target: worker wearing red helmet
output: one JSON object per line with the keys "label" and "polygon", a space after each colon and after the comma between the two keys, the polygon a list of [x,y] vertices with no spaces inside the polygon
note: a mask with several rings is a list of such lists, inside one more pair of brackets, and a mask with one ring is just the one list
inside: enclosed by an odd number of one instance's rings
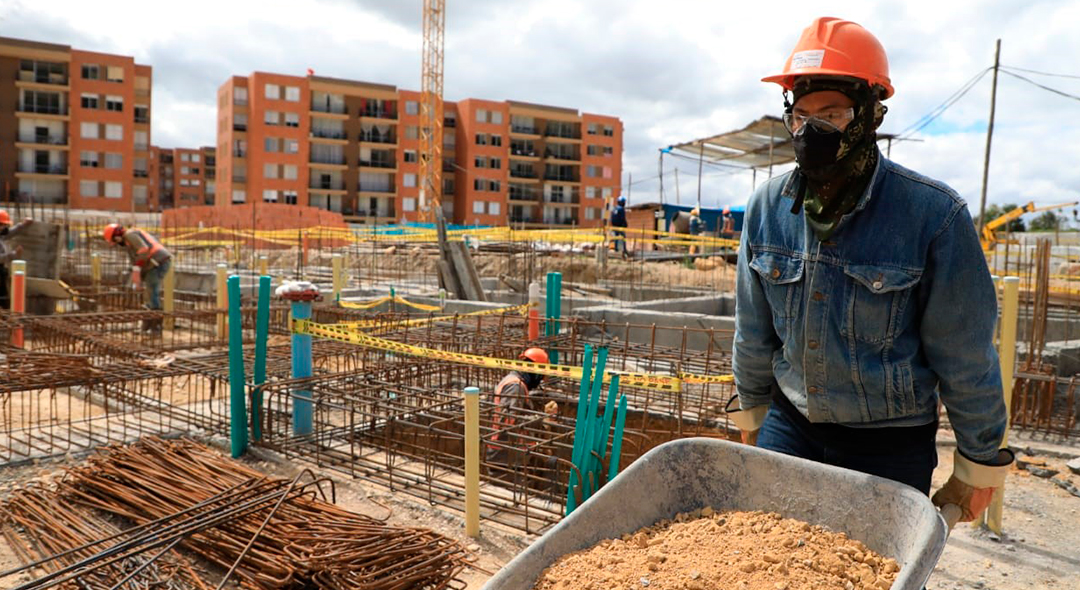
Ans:
{"label": "worker wearing red helmet", "polygon": [[[499,445],[488,444],[486,454],[489,461],[507,463],[510,449],[518,442],[509,432],[521,417],[522,410],[538,412],[545,409],[534,394],[542,382],[543,375],[518,370],[514,370],[507,374],[495,387],[492,400],[495,407],[493,415],[493,433],[488,437],[489,443],[503,443]],[[540,364],[550,363],[548,353],[541,348],[531,347],[519,354],[519,360]]]}
{"label": "worker wearing red helmet", "polygon": [[10,214],[5,210],[0,209],[0,309],[9,309],[10,303],[9,285],[10,281],[10,263],[22,254],[22,247],[18,245],[13,247],[7,241],[33,222],[28,218],[13,226]]}
{"label": "worker wearing red helmet", "polygon": [[885,159],[876,145],[876,132],[888,109],[881,103],[894,94],[885,49],[873,35],[855,22],[819,17],[804,31],[780,74],[762,79],[782,86],[784,98],[784,122],[791,135],[798,167],[761,185],[750,199],[744,218],[738,261],[733,371],[741,410],[732,414],[745,439],[765,448],[896,480],[928,493],[937,459],[936,438],[939,401],[945,406],[957,441],[953,476],[932,498],[937,505],[957,504],[964,520],[972,520],[987,507],[993,490],[1002,484],[1013,455],[1000,449],[1007,422],[1002,385],[993,336],[996,314],[995,290],[966,203],[949,187]]}
{"label": "worker wearing red helmet", "polygon": [[[141,280],[144,286],[146,298],[146,308],[153,310],[162,310],[161,296],[161,286],[171,264],[171,253],[150,233],[138,228],[124,228],[121,224],[114,223],[106,226],[103,233],[104,240],[111,244],[124,246],[132,264],[140,268]],[[163,323],[159,319],[144,322],[144,329],[151,331],[160,331]]]}

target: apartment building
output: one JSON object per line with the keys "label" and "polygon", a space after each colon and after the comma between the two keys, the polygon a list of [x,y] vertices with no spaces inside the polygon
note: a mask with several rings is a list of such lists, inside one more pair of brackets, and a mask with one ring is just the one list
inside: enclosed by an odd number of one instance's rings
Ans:
{"label": "apartment building", "polygon": [[[340,213],[351,223],[382,224],[419,220],[420,93],[387,85],[314,76],[303,77],[257,72],[229,78],[218,92],[217,204],[241,203],[253,200],[312,206]],[[535,227],[601,225],[606,206],[617,196],[621,176],[622,124],[617,118],[522,102],[468,99],[444,103],[443,210],[454,223]]]}
{"label": "apartment building", "polygon": [[150,167],[150,200],[152,209],[159,210],[168,208],[215,204],[216,188],[216,148],[207,146],[196,148],[161,148],[157,146],[151,146]]}
{"label": "apartment building", "polygon": [[152,67],[138,64],[130,57],[79,50],[69,46],[0,37],[0,181],[5,189],[4,199],[36,204],[119,211],[144,211],[150,209],[149,163]]}

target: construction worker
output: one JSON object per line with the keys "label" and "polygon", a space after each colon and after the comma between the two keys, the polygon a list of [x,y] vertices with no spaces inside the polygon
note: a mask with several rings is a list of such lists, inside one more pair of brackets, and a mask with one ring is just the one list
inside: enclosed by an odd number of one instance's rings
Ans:
{"label": "construction worker", "polygon": [[624,229],[628,226],[625,207],[626,202],[626,198],[620,195],[617,199],[617,206],[611,211],[610,222],[613,228],[623,228],[613,230],[614,240],[614,245],[616,252],[622,252],[623,257],[627,256],[625,237],[626,233]]}
{"label": "construction worker", "polygon": [[885,477],[929,493],[937,457],[938,397],[946,409],[957,443],[952,477],[932,498],[937,506],[958,505],[964,522],[972,520],[988,506],[993,489],[1001,486],[1014,457],[1000,448],[1007,422],[997,354],[992,343],[996,312],[995,290],[966,204],[953,189],[885,159],[876,145],[876,131],[888,109],[880,102],[893,95],[885,51],[877,39],[857,23],[821,17],[804,30],[782,73],[762,79],[782,86],[785,100],[784,123],[791,134],[798,165],[793,171],[770,180],[755,191],[746,210],[738,259],[733,371],[741,410],[732,414],[746,441],[764,448]]}
{"label": "construction worker", "polygon": [[734,236],[734,219],[729,206],[725,206],[722,213],[722,218],[721,237],[725,239],[732,239]]}
{"label": "construction worker", "polygon": [[[690,211],[689,230],[690,235],[694,236],[698,236],[702,234],[704,228],[704,224],[700,216],[700,210],[697,206]],[[697,252],[698,248],[696,244],[690,246],[689,253],[694,256]]]}
{"label": "construction worker", "polygon": [[[151,310],[162,310],[160,293],[163,280],[171,264],[171,253],[151,234],[139,228],[125,228],[119,224],[114,223],[106,226],[104,230],[104,239],[111,244],[124,246],[133,265],[140,267],[140,278],[144,288],[147,308]],[[143,321],[143,330],[148,331],[161,332],[162,323],[161,318]]]}
{"label": "construction worker", "polygon": [[12,227],[11,218],[7,210],[0,210],[0,309],[10,309],[10,295],[9,291],[10,279],[10,263],[22,254],[22,245],[17,245],[13,247],[9,245],[8,240],[31,224],[32,220],[27,218]]}
{"label": "construction worker", "polygon": [[[521,432],[515,432],[513,428],[524,414],[543,411],[547,416],[538,427],[549,431],[548,421],[558,414],[558,406],[550,399],[546,404],[535,394],[543,379],[543,375],[514,370],[507,374],[495,388],[492,401],[495,406],[493,417],[493,432],[489,437],[485,455],[488,462],[498,464],[507,468],[506,474],[517,473],[519,467],[540,467],[546,475],[554,476],[555,456],[537,454],[533,459],[542,465],[523,465],[526,450],[537,441]],[[531,347],[519,354],[519,360],[542,364],[550,363],[548,354],[541,348]]]}

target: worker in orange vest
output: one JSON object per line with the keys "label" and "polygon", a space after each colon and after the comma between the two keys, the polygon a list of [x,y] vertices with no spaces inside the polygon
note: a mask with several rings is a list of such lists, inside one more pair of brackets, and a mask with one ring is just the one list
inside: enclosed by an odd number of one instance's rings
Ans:
{"label": "worker in orange vest", "polygon": [[28,218],[13,226],[11,224],[11,218],[7,211],[0,209],[0,309],[8,309],[10,305],[10,295],[8,291],[10,279],[9,264],[22,254],[22,247],[18,245],[12,248],[7,244],[7,240],[32,223],[32,220]]}
{"label": "worker in orange vest", "polygon": [[[545,404],[535,394],[543,379],[543,375],[515,370],[506,375],[495,388],[492,401],[496,407],[493,413],[493,432],[489,437],[485,455],[490,467],[494,467],[493,474],[508,476],[520,472],[521,468],[538,467],[548,475],[554,476],[555,457],[538,454],[532,457],[532,461],[540,461],[540,465],[523,465],[526,458],[524,451],[529,450],[537,441],[527,434],[513,431],[513,427],[524,413],[545,411],[549,418],[558,412],[557,404],[553,409],[552,402]],[[518,359],[546,365],[550,362],[548,354],[542,348],[532,347],[522,352]],[[546,424],[539,427],[549,430]]]}
{"label": "worker in orange vest", "polygon": [[[171,253],[152,235],[144,230],[136,228],[125,228],[119,224],[108,224],[104,230],[104,239],[111,244],[124,246],[133,265],[140,267],[140,278],[144,288],[147,308],[153,310],[162,310],[160,293],[163,280],[171,265]],[[162,327],[161,317],[143,322],[144,331],[160,332]]]}

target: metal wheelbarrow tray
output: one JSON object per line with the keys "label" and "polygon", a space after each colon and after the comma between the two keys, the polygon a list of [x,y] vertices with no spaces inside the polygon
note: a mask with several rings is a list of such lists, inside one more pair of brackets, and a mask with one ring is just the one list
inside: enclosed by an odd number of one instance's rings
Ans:
{"label": "metal wheelbarrow tray", "polygon": [[543,571],[563,555],[588,548],[605,539],[614,538],[709,505],[718,511],[766,511],[841,531],[882,555],[895,559],[901,568],[892,590],[917,590],[923,587],[941,554],[947,538],[947,527],[929,498],[911,487],[886,479],[726,441],[701,437],[672,441],[651,450],[506,565],[484,586],[484,590],[529,590]]}

